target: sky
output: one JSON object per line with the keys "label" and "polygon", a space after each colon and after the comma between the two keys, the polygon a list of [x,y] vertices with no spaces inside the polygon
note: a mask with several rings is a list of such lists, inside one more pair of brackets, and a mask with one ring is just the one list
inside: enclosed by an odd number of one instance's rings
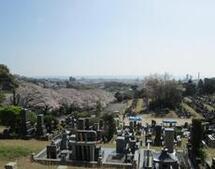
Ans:
{"label": "sky", "polygon": [[196,77],[199,71],[202,76],[206,76],[210,77],[215,76],[215,24],[214,20],[215,16],[215,0],[2,0],[0,3],[0,63],[8,66],[13,73],[28,76],[108,76],[144,76],[150,74],[167,72],[175,76],[184,76],[189,73]]}

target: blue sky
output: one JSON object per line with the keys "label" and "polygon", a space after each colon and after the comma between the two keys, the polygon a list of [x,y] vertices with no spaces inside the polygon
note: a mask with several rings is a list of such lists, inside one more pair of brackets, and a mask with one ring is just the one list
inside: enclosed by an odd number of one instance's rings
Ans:
{"label": "blue sky", "polygon": [[63,76],[72,75],[143,75],[168,72],[173,75],[177,76],[181,76],[189,73],[195,75],[199,72],[204,76],[215,76],[215,70],[214,66],[215,60],[215,1],[213,0],[102,0],[4,0],[0,1],[0,63],[8,65],[12,72],[29,76],[40,76],[59,75]]}

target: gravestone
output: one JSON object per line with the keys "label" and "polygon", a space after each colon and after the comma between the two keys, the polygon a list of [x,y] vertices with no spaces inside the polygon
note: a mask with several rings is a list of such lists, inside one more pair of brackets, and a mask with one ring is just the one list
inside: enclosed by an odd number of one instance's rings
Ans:
{"label": "gravestone", "polygon": [[133,139],[129,141],[130,149],[131,149],[131,153],[134,154],[136,149],[136,140]]}
{"label": "gravestone", "polygon": [[131,121],[129,123],[130,128],[133,129],[134,129],[134,123],[135,122]]}
{"label": "gravestone", "polygon": [[126,150],[126,142],[125,137],[119,136],[118,136],[116,140],[116,153],[120,154],[124,154]]}
{"label": "gravestone", "polygon": [[165,132],[164,143],[166,148],[167,148],[169,153],[173,153],[174,149],[174,129],[172,128],[165,128]]}
{"label": "gravestone", "polygon": [[68,148],[68,138],[67,133],[64,132],[62,135],[62,139],[60,145],[60,150],[67,150]]}
{"label": "gravestone", "polygon": [[55,143],[53,141],[50,146],[49,144],[47,147],[47,158],[50,159],[57,159],[57,157],[59,149]]}
{"label": "gravestone", "polygon": [[86,118],[85,121],[85,126],[84,130],[89,130],[90,126],[90,122],[89,118]]}
{"label": "gravestone", "polygon": [[28,113],[27,109],[22,109],[21,112],[21,136],[27,138],[28,138],[32,137],[34,133],[34,129],[31,125],[31,123],[28,119],[27,115]]}
{"label": "gravestone", "polygon": [[154,145],[157,146],[161,146],[162,143],[161,138],[162,130],[162,126],[158,125],[156,125],[155,128],[155,134]]}
{"label": "gravestone", "polygon": [[119,128],[120,120],[118,117],[116,118],[114,118],[117,130]]}
{"label": "gravestone", "polygon": [[72,153],[69,155],[69,159],[71,160],[80,161],[97,161],[99,157],[101,150],[100,146],[96,146],[97,142],[97,132],[92,130],[81,130],[76,133],[76,137],[72,136],[74,137],[70,138],[69,145],[69,149]]}
{"label": "gravestone", "polygon": [[36,133],[38,137],[41,137],[45,136],[46,132],[47,132],[44,124],[44,115],[43,114],[39,114],[37,117],[37,124],[36,129],[37,127]]}
{"label": "gravestone", "polygon": [[77,129],[80,130],[85,130],[85,118],[79,118],[78,120]]}
{"label": "gravestone", "polygon": [[60,156],[61,164],[65,164],[67,159],[68,151],[69,150],[63,150],[60,152]]}

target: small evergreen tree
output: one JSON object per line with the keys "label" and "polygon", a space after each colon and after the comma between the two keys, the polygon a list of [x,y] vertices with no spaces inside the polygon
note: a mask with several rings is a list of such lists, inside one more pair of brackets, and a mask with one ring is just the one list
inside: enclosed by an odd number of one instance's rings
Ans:
{"label": "small evergreen tree", "polygon": [[116,131],[116,126],[114,118],[115,117],[111,114],[104,114],[104,116],[102,118],[105,123],[106,129],[105,133],[106,133],[107,142],[108,142],[113,138],[114,134]]}

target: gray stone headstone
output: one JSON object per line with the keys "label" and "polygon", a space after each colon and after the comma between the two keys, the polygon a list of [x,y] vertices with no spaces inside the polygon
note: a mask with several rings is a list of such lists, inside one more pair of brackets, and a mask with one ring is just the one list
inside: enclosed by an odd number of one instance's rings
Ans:
{"label": "gray stone headstone", "polygon": [[26,109],[22,109],[21,112],[21,134],[23,137],[31,137],[31,136],[33,133],[34,129],[31,125],[31,123],[28,119],[27,114],[28,114],[28,110]]}
{"label": "gray stone headstone", "polygon": [[89,118],[86,118],[85,121],[85,130],[89,130],[90,126],[90,122]]}
{"label": "gray stone headstone", "polygon": [[57,146],[55,145],[48,145],[47,148],[47,158],[50,159],[57,159]]}
{"label": "gray stone headstone", "polygon": [[85,130],[85,119],[83,118],[79,118],[78,120],[77,129],[80,130]]}
{"label": "gray stone headstone", "polygon": [[125,137],[119,136],[118,136],[116,140],[116,153],[120,154],[124,154],[126,149],[126,142]]}
{"label": "gray stone headstone", "polygon": [[44,136],[46,133],[45,125],[44,124],[44,115],[43,114],[39,114],[37,117],[37,127],[36,125],[37,131],[36,132],[37,136]]}
{"label": "gray stone headstone", "polygon": [[60,150],[67,150],[68,148],[68,138],[67,133],[63,133],[62,135],[62,139],[60,145]]}
{"label": "gray stone headstone", "polygon": [[166,128],[165,131],[164,143],[166,148],[167,148],[169,153],[173,153],[174,149],[174,129],[172,128]]}
{"label": "gray stone headstone", "polygon": [[161,146],[162,143],[161,142],[162,126],[158,125],[156,125],[155,128],[155,134],[154,145],[157,146]]}

